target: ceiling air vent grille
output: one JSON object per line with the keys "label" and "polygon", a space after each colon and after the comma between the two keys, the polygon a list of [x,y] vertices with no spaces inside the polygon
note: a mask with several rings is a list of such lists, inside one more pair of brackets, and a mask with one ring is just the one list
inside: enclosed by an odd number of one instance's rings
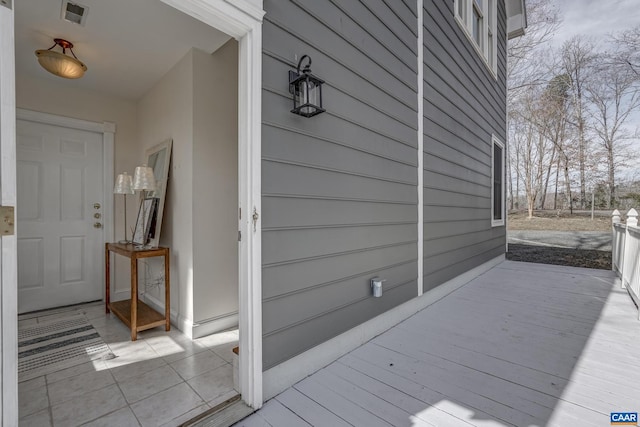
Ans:
{"label": "ceiling air vent grille", "polygon": [[83,26],[85,25],[85,23],[89,8],[80,4],[66,0],[63,0],[62,7],[62,11],[61,18],[69,22]]}

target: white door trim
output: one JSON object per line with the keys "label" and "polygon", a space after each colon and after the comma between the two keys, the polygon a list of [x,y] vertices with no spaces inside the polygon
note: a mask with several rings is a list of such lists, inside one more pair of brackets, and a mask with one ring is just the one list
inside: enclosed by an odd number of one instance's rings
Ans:
{"label": "white door trim", "polygon": [[[239,43],[238,84],[238,163],[239,206],[242,213],[239,223],[239,230],[242,236],[239,248],[239,379],[242,398],[247,404],[256,409],[261,408],[263,401],[262,342],[261,222],[261,102],[262,80],[262,18],[265,12],[247,0],[161,0],[165,3],[237,39]],[[254,225],[252,217],[255,211],[258,215]]]}
{"label": "white door trim", "polygon": [[[16,119],[86,131],[103,134],[103,192],[104,196],[103,201],[103,242],[114,241],[114,204],[112,195],[114,179],[114,144],[116,125],[110,122],[96,122],[61,116],[19,108],[16,108]],[[101,274],[100,276],[103,280],[105,276],[103,263],[99,266]],[[104,282],[101,289],[105,289]],[[103,300],[105,296],[103,290]]]}
{"label": "white door trim", "polygon": [[[0,342],[1,348],[0,365],[0,424],[7,426],[18,425],[17,346],[17,244],[15,235],[0,237],[0,312],[1,332]],[[14,14],[11,8],[0,6],[0,203],[5,206],[16,206],[16,185],[15,114],[15,63],[14,40]]]}

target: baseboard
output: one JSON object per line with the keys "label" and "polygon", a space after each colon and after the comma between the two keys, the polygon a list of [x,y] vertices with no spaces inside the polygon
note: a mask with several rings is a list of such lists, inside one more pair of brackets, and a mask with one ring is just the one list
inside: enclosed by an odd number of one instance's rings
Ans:
{"label": "baseboard", "polygon": [[[198,338],[222,331],[237,327],[239,323],[238,311],[213,318],[195,322],[179,314],[173,308],[170,312],[171,323],[187,336],[192,339]],[[164,313],[164,303],[151,295],[146,294],[141,296],[141,300],[158,312]],[[130,298],[130,292],[126,291],[122,291],[112,294],[111,299],[112,302],[128,299]]]}
{"label": "baseboard", "polygon": [[450,280],[418,297],[412,299],[307,351],[263,372],[263,397],[265,401],[284,391],[289,387],[389,329],[409,317],[439,300],[504,261],[506,256],[501,255]]}
{"label": "baseboard", "polygon": [[[170,312],[170,316],[171,324],[176,327],[184,334],[189,338],[193,338],[192,334],[193,330],[193,321],[181,315],[175,310],[171,309]],[[145,303],[158,312],[163,313],[164,311],[164,303],[149,294],[144,294],[141,298]]]}
{"label": "baseboard", "polygon": [[194,322],[192,328],[192,339],[198,338],[233,328],[238,326],[238,311],[234,312],[212,318]]}

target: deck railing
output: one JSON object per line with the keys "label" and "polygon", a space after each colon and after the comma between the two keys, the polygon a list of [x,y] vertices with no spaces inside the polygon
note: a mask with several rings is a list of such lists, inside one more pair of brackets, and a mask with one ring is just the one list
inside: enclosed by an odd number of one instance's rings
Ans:
{"label": "deck railing", "polygon": [[636,306],[640,307],[640,229],[638,226],[638,212],[632,208],[627,213],[626,224],[621,222],[621,213],[616,209],[612,214],[612,269],[620,279],[622,287],[627,289],[634,301]]}

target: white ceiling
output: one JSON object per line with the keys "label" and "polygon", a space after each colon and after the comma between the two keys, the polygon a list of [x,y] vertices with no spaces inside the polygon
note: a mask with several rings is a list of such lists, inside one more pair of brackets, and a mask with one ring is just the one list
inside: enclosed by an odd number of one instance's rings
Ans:
{"label": "white ceiling", "polygon": [[[228,41],[230,37],[188,16],[157,0],[80,0],[76,2],[89,8],[85,27],[61,19],[62,0],[20,0],[15,2],[15,29],[16,73],[30,75],[37,78],[48,79],[61,85],[95,90],[131,100],[137,100],[143,95],[193,47],[212,53]],[[47,49],[54,44],[53,38],[63,38],[73,43],[76,56],[89,68],[83,78],[75,80],[68,80],[52,75],[39,66],[34,52],[38,49]]]}

